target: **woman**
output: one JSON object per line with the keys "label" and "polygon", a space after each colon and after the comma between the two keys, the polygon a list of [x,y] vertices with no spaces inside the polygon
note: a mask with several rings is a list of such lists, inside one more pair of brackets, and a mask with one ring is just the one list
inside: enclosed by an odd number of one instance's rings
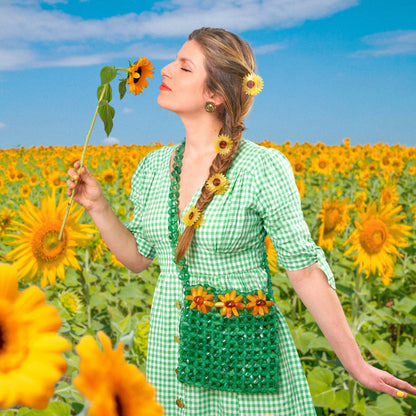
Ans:
{"label": "woman", "polygon": [[[263,296],[268,291],[269,277],[264,262],[264,237],[269,234],[277,250],[279,264],[285,268],[296,291],[313,316],[347,371],[364,386],[398,397],[416,393],[415,388],[385,372],[371,366],[364,361],[350,330],[334,288],[334,278],[321,250],[313,243],[301,212],[300,201],[290,164],[280,152],[262,147],[242,138],[244,122],[261,82],[255,75],[255,62],[250,46],[237,36],[222,29],[204,28],[192,32],[178,54],[176,60],[162,69],[163,80],[158,100],[160,106],[178,114],[186,129],[186,142],[178,146],[166,147],[150,153],[140,163],[133,177],[131,198],[135,208],[133,220],[124,226],[116,217],[105,199],[98,183],[85,168],[79,176],[74,169],[69,170],[68,193],[75,192],[75,200],[88,211],[109,248],[126,267],[137,274],[148,267],[156,254],[161,268],[152,306],[147,367],[147,377],[154,386],[167,415],[292,415],[316,415],[304,374],[286,323],[280,313],[274,309],[272,298]],[[198,375],[197,369],[189,370],[193,363],[182,355],[187,346],[180,339],[189,336],[181,322],[181,311],[200,312],[200,317],[217,309],[225,322],[238,322],[239,316],[276,314],[278,359],[270,364],[270,371],[278,370],[278,382],[273,389],[258,393],[236,389],[228,384],[215,388],[205,388],[185,375]],[[252,365],[249,361],[241,373],[251,378]],[[216,376],[216,371],[204,375],[207,386]],[[213,353],[205,344],[194,352]],[[213,364],[226,365],[227,360],[217,356]],[[255,293],[244,301],[237,293]],[[222,290],[222,298],[211,292],[213,287]],[[200,334],[204,328],[195,327],[189,333]],[[210,346],[214,341],[208,332],[205,336]],[[273,349],[263,360],[276,353]]]}

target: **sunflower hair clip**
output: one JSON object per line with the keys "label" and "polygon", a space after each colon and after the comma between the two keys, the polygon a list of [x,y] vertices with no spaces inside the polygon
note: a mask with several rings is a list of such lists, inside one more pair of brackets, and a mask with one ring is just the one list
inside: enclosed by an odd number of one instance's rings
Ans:
{"label": "sunflower hair clip", "polygon": [[215,149],[218,154],[223,155],[227,155],[231,150],[233,146],[233,140],[229,136],[225,134],[221,134],[215,139],[214,144]]}
{"label": "sunflower hair clip", "polygon": [[263,86],[263,79],[259,76],[254,73],[248,73],[243,79],[243,89],[246,94],[251,96],[255,96],[256,95],[262,90]]}
{"label": "sunflower hair clip", "polygon": [[203,214],[196,206],[190,208],[188,212],[184,215],[183,220],[185,224],[185,225],[190,226],[196,228],[200,227],[203,223]]}

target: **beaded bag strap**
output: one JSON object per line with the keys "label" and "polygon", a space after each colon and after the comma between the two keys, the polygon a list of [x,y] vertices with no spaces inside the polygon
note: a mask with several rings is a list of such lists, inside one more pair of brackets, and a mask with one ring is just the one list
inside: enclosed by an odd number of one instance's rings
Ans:
{"label": "beaded bag strap", "polygon": [[[169,215],[168,233],[174,257],[175,258],[176,249],[178,242],[179,233],[178,220],[178,203],[179,195],[180,177],[182,164],[182,160],[185,147],[185,139],[175,150],[171,175],[171,184],[169,194],[169,207],[168,211]],[[190,276],[187,264],[186,263],[185,258],[182,258],[178,264],[179,270],[179,279],[181,280],[185,290],[190,288]],[[268,280],[268,296],[272,298],[273,294],[272,285],[269,264],[268,264],[266,247],[264,244],[263,261],[263,266],[267,272]]]}

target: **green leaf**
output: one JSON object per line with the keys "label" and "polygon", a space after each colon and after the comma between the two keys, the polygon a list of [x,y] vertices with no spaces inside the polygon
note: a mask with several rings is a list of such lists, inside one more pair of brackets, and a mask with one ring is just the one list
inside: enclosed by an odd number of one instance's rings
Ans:
{"label": "green leaf", "polygon": [[70,408],[68,404],[61,402],[51,402],[46,409],[42,410],[31,409],[23,408],[20,409],[16,416],[70,416],[71,412],[70,413]]}
{"label": "green leaf", "polygon": [[333,407],[331,406],[335,401],[335,392],[331,385],[334,378],[333,374],[330,370],[323,368],[319,368],[317,367],[308,373],[307,379],[310,389],[313,400],[315,406],[320,407]]}
{"label": "green leaf", "polygon": [[315,333],[306,331],[301,328],[295,328],[291,331],[296,347],[296,348],[300,350],[302,354],[306,354],[307,352],[310,348],[310,344],[317,336]]}
{"label": "green leaf", "polygon": [[122,79],[121,81],[120,79],[119,87],[120,101],[123,98],[126,92],[126,85],[127,79]]}
{"label": "green leaf", "polygon": [[403,410],[399,404],[390,396],[386,394],[382,394],[377,398],[375,406],[368,406],[364,415],[367,416],[381,416],[379,415],[388,416],[404,416]]}
{"label": "green leaf", "polygon": [[104,123],[104,128],[108,138],[112,130],[113,126],[113,117],[114,119],[115,112],[114,108],[105,101],[100,104],[98,108],[98,112],[100,116]]}
{"label": "green leaf", "polygon": [[349,405],[350,398],[349,393],[347,390],[340,390],[335,393],[335,399],[331,407],[332,409],[341,410],[345,408]]}
{"label": "green leaf", "polygon": [[322,350],[330,352],[333,352],[333,350],[330,345],[329,343],[324,336],[318,336],[318,337],[312,340],[309,344],[309,349],[314,350]]}
{"label": "green leaf", "polygon": [[115,78],[117,74],[117,70],[112,66],[107,66],[103,67],[100,73],[101,83],[101,85],[103,85],[107,83],[109,83]]}
{"label": "green leaf", "polygon": [[93,283],[98,280],[97,276],[94,275],[88,272],[84,271],[83,270],[82,274],[86,282],[90,284]]}
{"label": "green leaf", "polygon": [[146,298],[145,294],[142,291],[138,285],[134,283],[130,283],[123,287],[120,291],[118,295],[118,298],[125,300],[131,299],[142,300]]}
{"label": "green leaf", "polygon": [[106,90],[102,99],[104,101],[110,102],[112,99],[112,89],[110,84],[106,84],[108,85],[102,85],[97,88],[97,99],[100,100],[101,95],[104,88],[106,87]]}
{"label": "green leaf", "polygon": [[372,344],[369,349],[371,353],[377,360],[379,362],[384,365],[387,364],[392,357],[393,353],[391,345],[385,341],[381,340],[378,340]]}
{"label": "green leaf", "polygon": [[392,304],[392,309],[396,310],[396,311],[405,313],[406,314],[410,314],[415,308],[416,310],[416,300],[413,295],[413,297],[405,297],[399,300],[400,301],[395,301],[393,305]]}

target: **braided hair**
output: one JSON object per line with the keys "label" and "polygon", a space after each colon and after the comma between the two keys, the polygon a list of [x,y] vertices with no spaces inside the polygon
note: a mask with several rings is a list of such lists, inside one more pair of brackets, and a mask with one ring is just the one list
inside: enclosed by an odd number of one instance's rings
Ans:
{"label": "braided hair", "polygon": [[[218,153],[210,166],[208,178],[215,174],[221,173],[225,175],[227,171],[231,166],[238,149],[242,134],[245,129],[244,120],[253,105],[253,97],[245,93],[243,89],[243,79],[246,75],[255,71],[255,59],[250,45],[238,36],[223,29],[217,28],[204,27],[193,31],[187,39],[197,42],[202,49],[205,59],[205,68],[207,72],[206,86],[209,91],[223,98],[223,103],[217,107],[216,113],[222,123],[220,134],[228,135],[232,139],[233,145],[230,151],[224,155]],[[192,240],[195,227],[187,226],[179,239],[176,251],[176,259],[178,263],[184,256]],[[202,213],[215,195],[205,185],[202,188],[200,197],[195,205]]]}

